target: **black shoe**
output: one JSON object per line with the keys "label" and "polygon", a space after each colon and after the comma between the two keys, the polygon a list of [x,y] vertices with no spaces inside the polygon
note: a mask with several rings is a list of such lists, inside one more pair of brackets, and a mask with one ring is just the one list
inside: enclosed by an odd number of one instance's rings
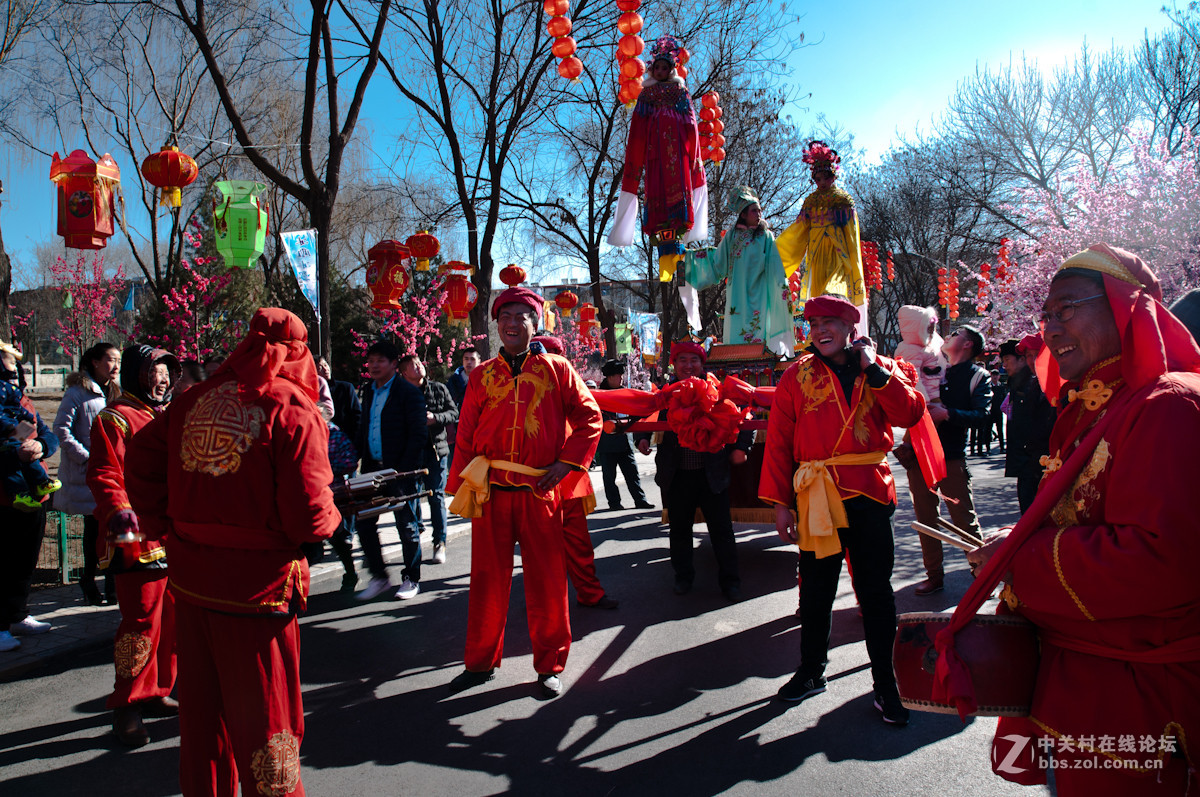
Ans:
{"label": "black shoe", "polygon": [[684,595],[689,593],[692,589],[693,584],[691,579],[676,578],[674,585],[674,593],[677,595]]}
{"label": "black shoe", "polygon": [[626,508],[620,504],[608,504],[608,511],[622,511]]}
{"label": "black shoe", "polygon": [[354,593],[356,590],[358,578],[356,573],[344,573],[342,580],[340,591],[342,593]]}
{"label": "black shoe", "polygon": [[826,692],[826,679],[822,676],[805,676],[801,671],[797,671],[790,681],[778,690],[777,697],[782,700],[790,702],[801,702],[811,697]]}
{"label": "black shoe", "polygon": [[640,509],[655,509],[656,507],[651,503],[647,501],[640,501],[635,503],[635,508]]}
{"label": "black shoe", "polygon": [[585,608],[604,609],[612,610],[618,608],[620,602],[604,594],[600,599],[593,603],[578,602],[578,605]]}
{"label": "black shoe", "polygon": [[494,669],[486,671],[477,672],[465,670],[453,679],[449,684],[449,690],[451,694],[456,694],[487,682],[495,678]]}
{"label": "black shoe", "polygon": [[554,699],[561,695],[562,689],[562,685],[560,677],[555,674],[538,674],[538,696],[542,699]]}
{"label": "black shoe", "polygon": [[908,725],[910,713],[908,708],[904,707],[898,694],[885,695],[876,692],[874,698],[874,708],[881,713],[883,721],[887,724],[902,727]]}
{"label": "black shoe", "polygon": [[139,710],[136,706],[125,706],[114,709],[113,714],[113,731],[119,741],[127,747],[136,748],[146,745],[150,740],[148,733],[142,721]]}
{"label": "black shoe", "polygon": [[741,590],[739,586],[730,586],[723,589],[722,593],[726,600],[733,604],[741,601]]}

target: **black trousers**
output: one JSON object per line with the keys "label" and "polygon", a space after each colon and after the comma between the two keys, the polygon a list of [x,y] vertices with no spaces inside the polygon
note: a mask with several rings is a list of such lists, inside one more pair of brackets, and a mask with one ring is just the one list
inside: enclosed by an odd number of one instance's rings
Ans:
{"label": "black trousers", "polygon": [[631,448],[625,451],[600,453],[595,456],[602,468],[602,475],[606,501],[609,506],[616,506],[621,504],[621,495],[616,480],[616,473],[619,466],[624,477],[631,496],[635,504],[646,502],[645,494],[641,485],[634,453]]}
{"label": "black trousers", "polygon": [[[887,694],[897,692],[892,665],[892,649],[897,627],[895,601],[890,580],[894,563],[893,518],[895,504],[885,505],[859,495],[844,502],[850,528],[839,530],[840,540],[852,566],[853,586],[861,607],[865,637],[876,691]],[[842,565],[843,554],[820,559],[812,552],[800,551],[801,671],[806,677],[822,676],[827,665],[833,606]]]}
{"label": "black trousers", "polygon": [[676,578],[690,583],[695,575],[693,560],[693,529],[695,512],[698,507],[703,513],[718,567],[719,586],[723,589],[741,585],[738,570],[736,545],[731,521],[729,492],[712,493],[704,470],[677,470],[664,498],[664,502],[668,511],[671,560]]}
{"label": "black trousers", "polygon": [[1017,487],[1018,499],[1021,512],[1023,514],[1028,510],[1034,499],[1041,480],[1041,476],[1017,476]]}
{"label": "black trousers", "polygon": [[8,507],[0,507],[0,527],[3,531],[4,553],[0,558],[0,630],[7,630],[9,625],[22,621],[28,614],[27,601],[38,560],[46,525],[45,509],[28,513]]}

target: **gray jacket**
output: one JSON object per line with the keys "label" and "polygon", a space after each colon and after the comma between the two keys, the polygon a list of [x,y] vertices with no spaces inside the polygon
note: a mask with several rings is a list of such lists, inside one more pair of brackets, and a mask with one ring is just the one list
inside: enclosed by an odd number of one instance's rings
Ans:
{"label": "gray jacket", "polygon": [[92,423],[107,403],[103,390],[84,371],[69,375],[67,382],[68,386],[55,418],[52,429],[61,442],[59,477],[64,487],[53,495],[53,508],[69,514],[86,515],[94,513],[96,503],[86,482]]}

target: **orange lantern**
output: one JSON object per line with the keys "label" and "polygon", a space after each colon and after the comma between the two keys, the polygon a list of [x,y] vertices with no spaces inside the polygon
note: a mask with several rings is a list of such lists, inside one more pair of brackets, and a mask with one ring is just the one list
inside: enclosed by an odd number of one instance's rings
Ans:
{"label": "orange lantern", "polygon": [[446,280],[445,285],[446,296],[443,306],[450,324],[465,325],[469,317],[470,312],[477,303],[478,291],[463,272],[452,272]]}
{"label": "orange lantern", "polygon": [[572,28],[571,20],[563,16],[557,16],[550,19],[547,24],[547,31],[552,38],[561,38],[569,35]]}
{"label": "orange lantern", "polygon": [[514,287],[525,281],[527,274],[526,270],[514,264],[507,264],[500,272],[499,277],[502,282],[510,287]]}
{"label": "orange lantern", "polygon": [[114,232],[114,191],[119,190],[120,172],[116,162],[106,153],[98,162],[94,161],[82,150],[75,150],[63,159],[54,152],[49,178],[57,185],[58,213],[57,233],[62,236],[67,247],[79,249],[103,249],[108,239]]}
{"label": "orange lantern", "polygon": [[720,98],[718,93],[714,91],[710,91],[703,96],[701,102],[704,107],[715,108],[719,103]]}
{"label": "orange lantern", "polygon": [[411,279],[406,267],[411,261],[411,252],[408,247],[395,240],[386,240],[377,244],[368,251],[369,262],[366,274],[366,281],[373,295],[372,308],[380,310],[397,310],[402,308],[400,300],[410,285]]}
{"label": "orange lantern", "polygon": [[180,152],[177,147],[164,147],[159,153],[151,154],[142,162],[141,173],[146,180],[161,191],[160,205],[171,208],[181,207],[181,189],[195,181],[198,175],[198,166],[193,158]]}
{"label": "orange lantern", "polygon": [[635,12],[631,11],[622,14],[618,21],[618,28],[620,32],[626,35],[633,35],[637,34],[642,30],[643,24],[643,20],[641,16]]}
{"label": "orange lantern", "polygon": [[642,88],[641,82],[636,80],[622,83],[618,95],[618,101],[625,105],[632,105],[637,99],[641,92]]}
{"label": "orange lantern", "polygon": [[630,58],[640,56],[644,50],[644,41],[640,36],[634,35],[627,35],[622,37],[618,43],[619,52],[626,57]]}
{"label": "orange lantern", "polygon": [[680,47],[677,51],[677,61],[679,66],[686,65],[690,59],[690,52],[685,48]]}
{"label": "orange lantern", "polygon": [[563,77],[572,80],[577,80],[583,71],[583,65],[580,59],[573,56],[569,56],[561,60],[557,68],[558,73]]}
{"label": "orange lantern", "polygon": [[416,271],[426,272],[429,270],[429,260],[437,255],[440,249],[440,243],[436,237],[426,231],[422,230],[408,238],[405,244],[411,252],[411,256],[416,258]]}
{"label": "orange lantern", "polygon": [[640,78],[646,71],[645,63],[638,58],[631,58],[625,61],[621,67],[621,75],[623,80],[630,81]]}
{"label": "orange lantern", "polygon": [[712,151],[711,156],[711,160],[717,163],[719,163],[725,159],[726,154],[724,148],[719,148]]}
{"label": "orange lantern", "polygon": [[562,59],[574,55],[577,49],[577,44],[574,38],[567,36],[556,39],[552,46],[551,51],[554,57]]}
{"label": "orange lantern", "polygon": [[547,16],[552,17],[557,17],[565,15],[569,8],[569,0],[545,0],[543,8]]}
{"label": "orange lantern", "polygon": [[573,291],[567,290],[559,293],[555,298],[555,303],[562,313],[563,317],[569,317],[572,310],[579,304],[579,297]]}
{"label": "orange lantern", "polygon": [[623,12],[630,12],[638,10],[641,5],[641,0],[616,0],[616,4],[619,10]]}

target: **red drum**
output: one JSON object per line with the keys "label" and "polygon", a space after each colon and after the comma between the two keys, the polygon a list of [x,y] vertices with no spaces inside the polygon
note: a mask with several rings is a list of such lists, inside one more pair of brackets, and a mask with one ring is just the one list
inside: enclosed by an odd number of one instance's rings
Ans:
{"label": "red drum", "polygon": [[[1036,627],[1026,619],[1014,615],[977,615],[956,636],[956,650],[970,670],[979,708],[973,716],[1025,717],[1030,713],[1040,657],[1040,648]],[[935,646],[936,635],[950,624],[951,613],[906,613],[898,616],[898,627],[893,654],[893,664],[903,705],[914,710],[957,715],[954,704],[933,700],[934,673],[939,654]]]}

